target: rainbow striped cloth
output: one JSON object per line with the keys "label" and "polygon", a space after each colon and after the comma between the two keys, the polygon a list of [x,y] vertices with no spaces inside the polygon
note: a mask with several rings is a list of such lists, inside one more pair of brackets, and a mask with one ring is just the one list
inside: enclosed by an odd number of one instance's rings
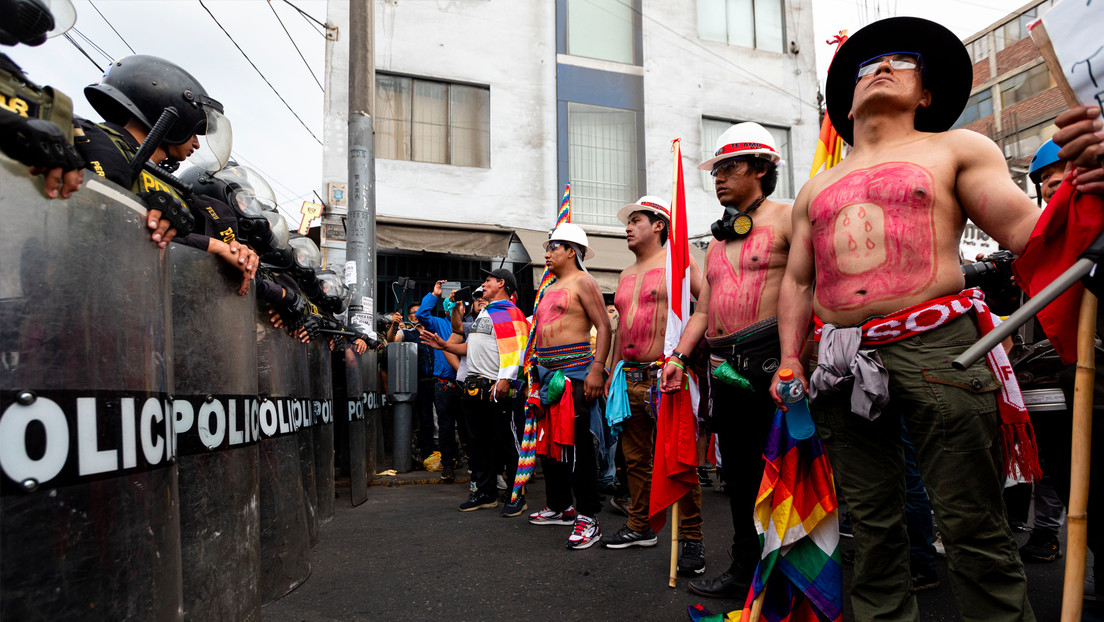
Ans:
{"label": "rainbow striped cloth", "polygon": [[514,303],[508,300],[493,301],[486,305],[485,309],[492,321],[498,347],[500,360],[499,379],[519,380],[518,375],[522,357],[525,352],[530,328],[529,323],[524,314]]}
{"label": "rainbow striped cloth", "polygon": [[837,502],[831,468],[819,439],[794,440],[786,431],[783,412],[776,411],[764,451],[765,468],[755,508],[754,518],[763,551],[744,608],[744,617],[749,618],[751,602],[766,588],[762,617],[770,622],[842,620],[842,573],[840,561]]}

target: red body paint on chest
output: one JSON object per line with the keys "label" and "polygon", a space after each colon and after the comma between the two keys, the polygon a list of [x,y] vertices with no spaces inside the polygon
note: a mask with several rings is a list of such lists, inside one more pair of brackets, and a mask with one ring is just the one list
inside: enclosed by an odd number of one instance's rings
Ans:
{"label": "red body paint on chest", "polygon": [[739,329],[756,321],[768,272],[774,230],[769,227],[752,229],[741,245],[738,265],[734,267],[727,257],[726,251],[731,241],[715,245],[707,257],[707,276],[710,288],[709,309],[709,334],[714,335],[725,334]]}
{"label": "red body paint on chest", "polygon": [[543,330],[552,328],[554,324],[563,318],[566,314],[570,304],[570,292],[566,289],[560,289],[556,290],[547,290],[536,311],[536,317],[540,327]]}
{"label": "red body paint on chest", "polygon": [[812,227],[817,276],[816,296],[821,305],[830,309],[855,309],[869,303],[917,293],[932,283],[935,277],[934,180],[927,170],[911,163],[889,163],[853,172],[827,187],[813,199],[809,212]]}
{"label": "red body paint on chest", "polygon": [[615,302],[621,319],[620,334],[620,342],[623,356],[634,361],[654,348],[657,336],[660,332],[660,321],[666,322],[666,305],[661,303],[661,296],[665,283],[665,269],[653,269],[644,274],[639,290],[637,288],[637,275],[631,275],[622,280],[615,295]]}

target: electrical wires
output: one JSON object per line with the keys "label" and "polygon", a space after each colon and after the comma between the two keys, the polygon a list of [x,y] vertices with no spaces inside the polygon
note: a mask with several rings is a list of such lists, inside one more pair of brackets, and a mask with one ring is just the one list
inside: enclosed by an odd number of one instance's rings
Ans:
{"label": "electrical wires", "polygon": [[274,86],[260,70],[244,51],[241,47],[214,15],[204,2],[203,0],[199,0],[199,3],[218,26],[230,40],[263,80],[291,113],[300,123],[312,137],[317,142],[322,146],[322,142],[299,116]]}

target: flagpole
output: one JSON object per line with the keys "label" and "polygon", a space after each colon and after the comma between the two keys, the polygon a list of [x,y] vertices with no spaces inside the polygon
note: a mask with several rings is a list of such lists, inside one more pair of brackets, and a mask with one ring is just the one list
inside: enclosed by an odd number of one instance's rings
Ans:
{"label": "flagpole", "polygon": [[1081,619],[1083,603],[1087,539],[1087,505],[1089,490],[1093,395],[1095,368],[1094,330],[1097,311],[1097,297],[1088,291],[1084,291],[1081,303],[1077,344],[1078,358],[1076,366],[1073,411],[1071,457],[1071,481],[1067,519],[1067,553],[1061,615],[1061,622],[1074,622]]}
{"label": "flagpole", "polygon": [[669,587],[676,588],[677,567],[678,547],[679,520],[678,501],[676,500],[671,506],[671,552],[669,576]]}

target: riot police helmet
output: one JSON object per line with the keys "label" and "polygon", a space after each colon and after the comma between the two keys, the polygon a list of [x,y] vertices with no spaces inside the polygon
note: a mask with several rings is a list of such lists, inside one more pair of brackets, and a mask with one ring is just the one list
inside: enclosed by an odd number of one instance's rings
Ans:
{"label": "riot police helmet", "polygon": [[170,146],[186,144],[195,136],[202,136],[207,148],[206,156],[192,161],[206,170],[217,171],[228,162],[232,144],[232,131],[221,103],[210,97],[195,77],[170,61],[150,55],[132,55],[117,60],[110,65],[98,84],[88,85],[84,91],[88,101],[105,121],[124,125],[133,118],[149,132],[167,108],[173,108],[179,116],[166,133],[162,143]]}
{"label": "riot police helmet", "polygon": [[76,18],[75,10],[70,0],[0,0],[0,45],[14,46],[20,43],[31,46],[40,45],[48,38],[60,35],[69,30],[74,25]]}

